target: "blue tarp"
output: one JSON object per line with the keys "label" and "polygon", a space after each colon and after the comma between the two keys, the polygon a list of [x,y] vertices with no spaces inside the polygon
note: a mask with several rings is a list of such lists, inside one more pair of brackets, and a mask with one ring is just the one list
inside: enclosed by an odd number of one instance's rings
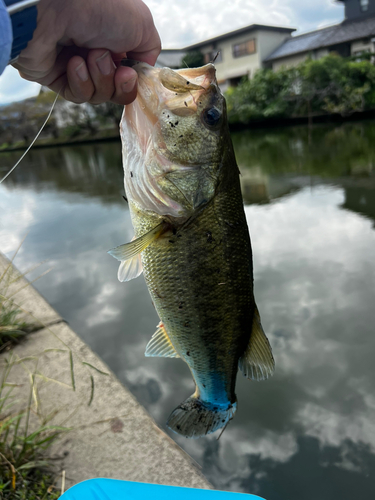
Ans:
{"label": "blue tarp", "polygon": [[227,500],[265,500],[257,496],[253,495],[238,493],[178,487],[126,481],[111,479],[91,479],[80,483],[72,487],[60,497],[63,500],[147,500]]}

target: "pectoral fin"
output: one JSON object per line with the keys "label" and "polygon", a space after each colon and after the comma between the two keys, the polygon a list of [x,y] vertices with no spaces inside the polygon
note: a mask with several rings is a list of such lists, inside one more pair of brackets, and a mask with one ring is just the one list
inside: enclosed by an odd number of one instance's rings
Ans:
{"label": "pectoral fin", "polygon": [[163,357],[178,358],[180,357],[175,350],[165,329],[161,322],[159,323],[158,328],[147,345],[145,353],[145,357]]}
{"label": "pectoral fin", "polygon": [[118,281],[123,282],[129,281],[136,278],[141,275],[143,271],[142,264],[141,255],[137,253],[133,258],[128,260],[122,261],[119,267],[118,274]]}
{"label": "pectoral fin", "polygon": [[270,344],[263,330],[259,313],[256,304],[253,319],[252,330],[249,343],[243,355],[239,361],[239,367],[245,377],[256,381],[264,380],[270,377],[274,373],[275,364]]}
{"label": "pectoral fin", "polygon": [[163,222],[150,231],[138,238],[134,239],[129,243],[116,247],[108,252],[108,253],[121,262],[118,273],[118,279],[123,282],[128,281],[139,276],[142,272],[142,266],[140,254],[145,248],[162,234],[169,225]]}

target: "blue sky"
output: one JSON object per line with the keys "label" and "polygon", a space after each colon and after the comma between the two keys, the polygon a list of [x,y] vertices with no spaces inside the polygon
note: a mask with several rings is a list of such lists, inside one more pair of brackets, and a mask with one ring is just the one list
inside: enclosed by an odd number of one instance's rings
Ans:
{"label": "blue sky", "polygon": [[[179,48],[192,43],[254,23],[293,27],[298,28],[298,34],[342,21],[344,16],[344,10],[342,4],[333,0],[314,0],[314,2],[299,0],[231,0],[217,0],[213,2],[206,0],[146,0],[145,2],[150,8],[153,14],[155,22],[161,36],[164,48]],[[13,68],[7,68],[0,78],[0,105],[19,100],[38,94],[39,86],[21,79]]]}

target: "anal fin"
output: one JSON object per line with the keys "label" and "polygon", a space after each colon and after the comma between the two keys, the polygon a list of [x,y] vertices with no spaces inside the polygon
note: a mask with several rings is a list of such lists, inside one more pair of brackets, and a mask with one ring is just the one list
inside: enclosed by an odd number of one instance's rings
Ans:
{"label": "anal fin", "polygon": [[259,381],[267,379],[274,373],[275,365],[271,347],[262,327],[259,312],[256,305],[255,306],[251,335],[249,343],[243,355],[239,360],[239,368],[242,372],[244,376],[250,379]]}
{"label": "anal fin", "polygon": [[159,323],[158,328],[147,345],[145,353],[145,357],[161,357],[178,358],[180,357],[174,348],[166,331],[162,323]]}

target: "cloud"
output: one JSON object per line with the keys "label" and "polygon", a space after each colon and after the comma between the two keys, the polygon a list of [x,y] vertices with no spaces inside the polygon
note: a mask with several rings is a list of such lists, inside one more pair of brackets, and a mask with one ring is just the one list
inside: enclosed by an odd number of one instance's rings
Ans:
{"label": "cloud", "polygon": [[0,105],[22,100],[39,94],[40,86],[38,83],[26,81],[19,76],[18,72],[15,68],[8,66],[0,78]]}
{"label": "cloud", "polygon": [[[340,22],[343,18],[343,7],[330,0],[317,0],[312,3],[298,0],[236,0],[229,2],[222,0],[217,0],[214,5],[210,2],[176,0],[172,3],[167,0],[145,0],[150,9],[161,37],[164,48],[179,48],[254,23],[293,27],[298,28],[299,32],[308,31],[324,26]],[[39,85],[23,80],[15,69],[8,67],[0,78],[0,105],[24,99],[36,95],[39,91]]]}
{"label": "cloud", "polygon": [[213,8],[211,3],[194,0],[188,2],[177,0],[171,4],[170,2],[157,0],[145,0],[154,16],[155,23],[161,35],[163,46],[167,48],[178,48],[196,42],[251,24],[256,23],[272,25],[297,27],[300,32],[316,29],[320,23],[333,24],[343,19],[343,8],[330,0],[317,0],[313,3],[296,0],[236,0],[232,2],[226,2],[222,0],[218,0]]}

